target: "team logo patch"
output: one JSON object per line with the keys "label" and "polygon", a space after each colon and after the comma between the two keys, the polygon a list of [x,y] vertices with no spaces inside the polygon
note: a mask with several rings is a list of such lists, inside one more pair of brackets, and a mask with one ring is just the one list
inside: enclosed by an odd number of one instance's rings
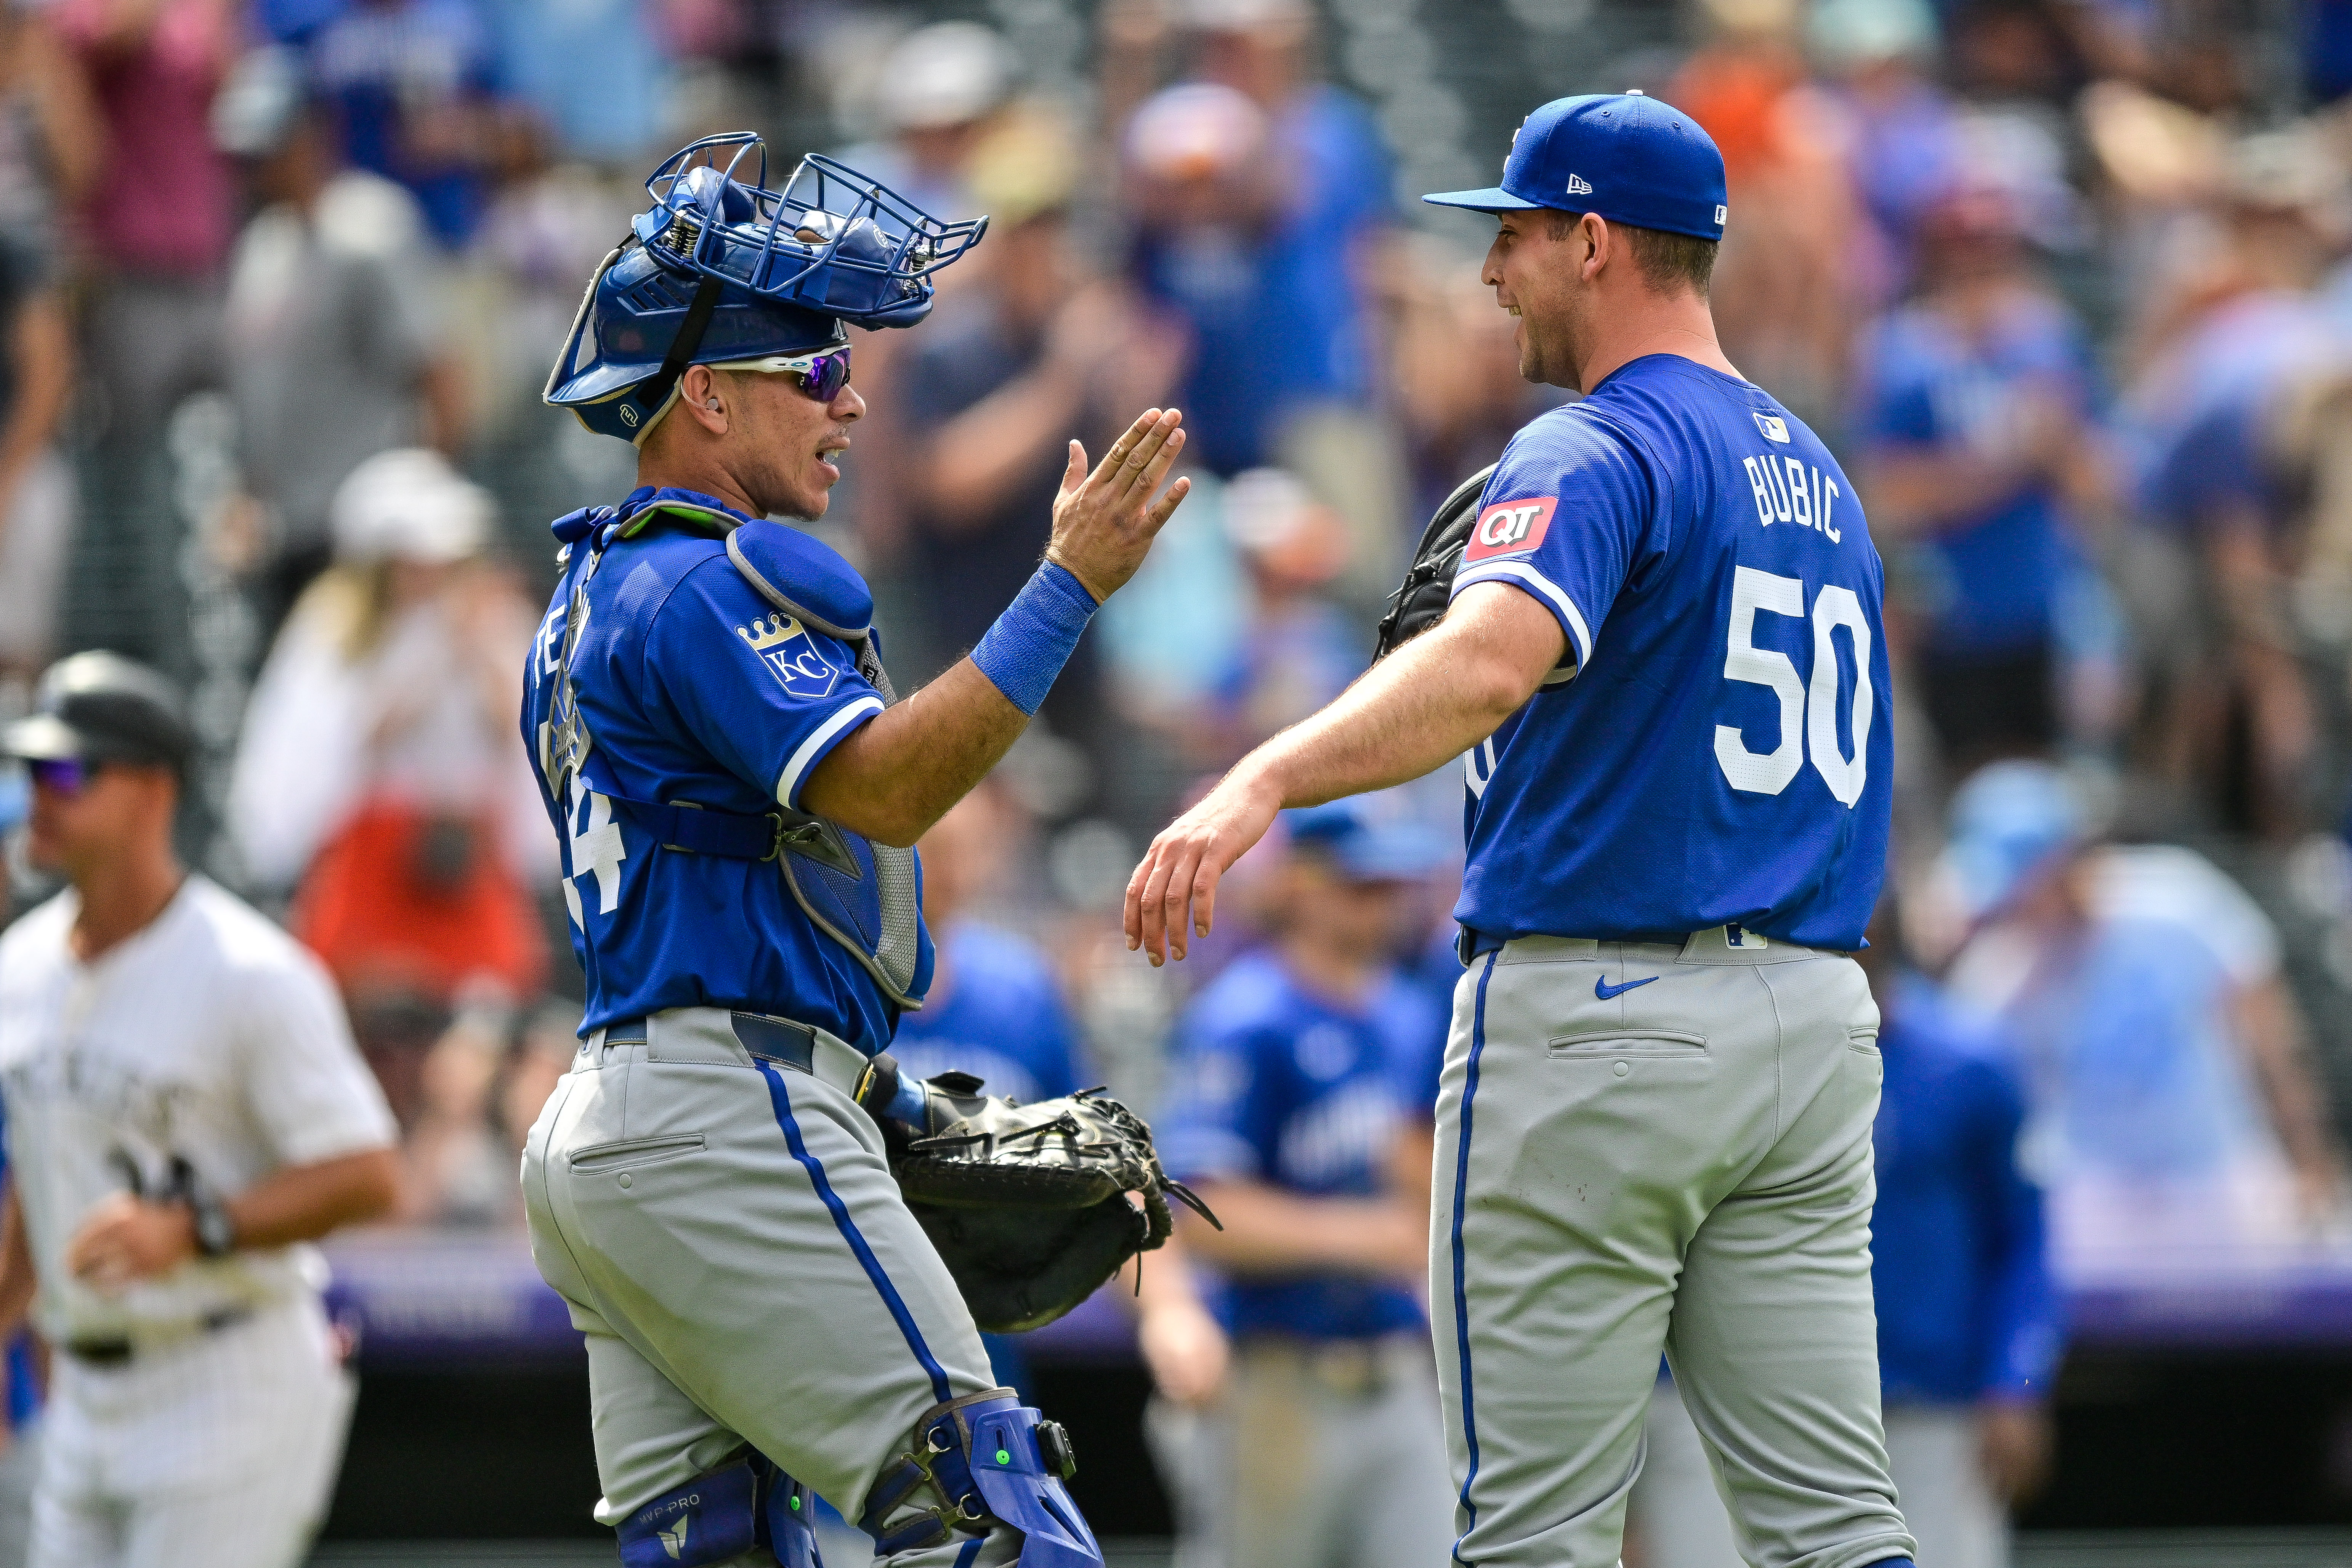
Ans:
{"label": "team logo patch", "polygon": [[1532,552],[1541,544],[1557,504],[1557,497],[1538,497],[1493,503],[1482,511],[1465,552],[1465,563],[1473,563],[1498,557]]}
{"label": "team logo patch", "polygon": [[1780,444],[1789,444],[1791,438],[1785,420],[1780,416],[1754,412],[1753,416],[1760,431],[1768,439]]}
{"label": "team logo patch", "polygon": [[790,694],[806,700],[820,699],[831,693],[840,673],[824,657],[798,619],[778,614],[735,629],[768,667]]}

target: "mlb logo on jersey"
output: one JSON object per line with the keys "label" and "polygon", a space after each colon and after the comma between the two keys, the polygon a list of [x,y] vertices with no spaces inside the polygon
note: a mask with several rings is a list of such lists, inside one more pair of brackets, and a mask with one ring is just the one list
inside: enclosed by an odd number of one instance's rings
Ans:
{"label": "mlb logo on jersey", "polygon": [[802,624],[795,618],[777,614],[736,629],[791,694],[801,699],[816,700],[830,694],[840,672],[825,659]]}
{"label": "mlb logo on jersey", "polygon": [[1769,440],[1781,444],[1789,444],[1791,438],[1785,419],[1780,416],[1755,412],[1753,416],[1760,431]]}
{"label": "mlb logo on jersey", "polygon": [[1502,556],[1531,552],[1541,544],[1557,504],[1557,497],[1536,497],[1494,503],[1482,510],[1464,555],[1465,563],[1474,563]]}

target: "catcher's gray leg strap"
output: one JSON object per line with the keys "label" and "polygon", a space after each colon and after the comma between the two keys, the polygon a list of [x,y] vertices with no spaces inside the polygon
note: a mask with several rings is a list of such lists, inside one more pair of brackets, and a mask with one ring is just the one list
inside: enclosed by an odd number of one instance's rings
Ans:
{"label": "catcher's gray leg strap", "polygon": [[1064,1430],[1022,1403],[1014,1390],[998,1388],[937,1405],[917,1424],[906,1452],[883,1470],[871,1488],[861,1527],[875,1536],[882,1556],[942,1544],[958,1533],[978,1538],[1002,1527],[1020,1535],[1019,1568],[1102,1568],[1100,1549],[1064,1484],[1075,1471],[1075,1458]]}
{"label": "catcher's gray leg strap", "polygon": [[823,1568],[811,1522],[815,1495],[803,1485],[755,1455],[705,1474],[644,1505],[617,1526],[620,1556],[625,1568],[700,1568],[734,1562],[764,1546],[782,1568]]}

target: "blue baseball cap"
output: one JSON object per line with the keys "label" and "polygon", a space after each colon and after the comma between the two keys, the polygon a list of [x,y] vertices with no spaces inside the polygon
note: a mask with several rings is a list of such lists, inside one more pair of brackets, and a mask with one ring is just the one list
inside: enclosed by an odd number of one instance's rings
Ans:
{"label": "blue baseball cap", "polygon": [[2034,879],[2089,843],[2094,834],[2082,801],[2059,768],[2039,761],[2013,760],[1989,764],[1969,777],[1956,793],[1949,806],[1949,836],[1938,869],[1971,920],[1980,919],[2011,902]]}
{"label": "blue baseball cap", "polygon": [[1613,222],[1720,241],[1727,216],[1725,165],[1709,134],[1684,113],[1637,91],[1620,95],[1587,95],[1553,100],[1530,113],[1515,134],[1499,186],[1426,195],[1423,202],[1491,213],[1541,208],[1596,215]]}
{"label": "blue baseball cap", "polygon": [[1282,813],[1288,846],[1327,855],[1346,879],[1360,882],[1402,881],[1430,875],[1444,860],[1444,850],[1432,833],[1412,822],[1381,820],[1350,799]]}

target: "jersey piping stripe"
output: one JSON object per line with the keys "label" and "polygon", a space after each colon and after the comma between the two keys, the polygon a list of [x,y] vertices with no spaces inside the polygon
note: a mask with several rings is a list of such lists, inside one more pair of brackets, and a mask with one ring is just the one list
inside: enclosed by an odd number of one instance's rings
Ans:
{"label": "jersey piping stripe", "polygon": [[777,784],[776,795],[781,805],[797,809],[797,795],[804,773],[844,729],[866,714],[882,712],[884,705],[878,698],[866,697],[847,705],[813,732],[791,756]]}
{"label": "jersey piping stripe", "polygon": [[1593,639],[1580,613],[1562,590],[1524,562],[1503,562],[1479,566],[1456,577],[1454,592],[1457,596],[1462,589],[1480,582],[1507,579],[1520,583],[1549,602],[1565,621],[1576,645],[1580,670],[1590,662]]}
{"label": "jersey piping stripe", "polygon": [[1468,1526],[1454,1546],[1454,1562],[1462,1563],[1461,1545],[1476,1524],[1476,1510],[1470,1494],[1481,1464],[1476,1431],[1466,1298],[1466,1264],[1465,1231],[1473,1111],[1484,1041],[1484,1018],[1488,984],[1500,950],[1488,953],[1486,965],[1480,974],[1475,998],[1472,1039],[1460,1111],[1451,1238],[1454,1302],[1464,1428],[1468,1462],[1459,1499]]}
{"label": "jersey piping stripe", "polygon": [[912,1352],[930,1380],[938,1403],[945,1404],[954,1396],[944,1370],[930,1352],[911,1313],[827,1179],[820,1162],[808,1152],[791,1110],[789,1092],[776,1066],[755,1058],[754,1063],[767,1080],[772,1109],[793,1154],[807,1171],[815,1192],[829,1211],[838,1229],[888,1309]]}
{"label": "jersey piping stripe", "polygon": [[959,1552],[953,1568],[971,1568],[987,1542],[987,1537],[981,1536],[969,1539]]}

